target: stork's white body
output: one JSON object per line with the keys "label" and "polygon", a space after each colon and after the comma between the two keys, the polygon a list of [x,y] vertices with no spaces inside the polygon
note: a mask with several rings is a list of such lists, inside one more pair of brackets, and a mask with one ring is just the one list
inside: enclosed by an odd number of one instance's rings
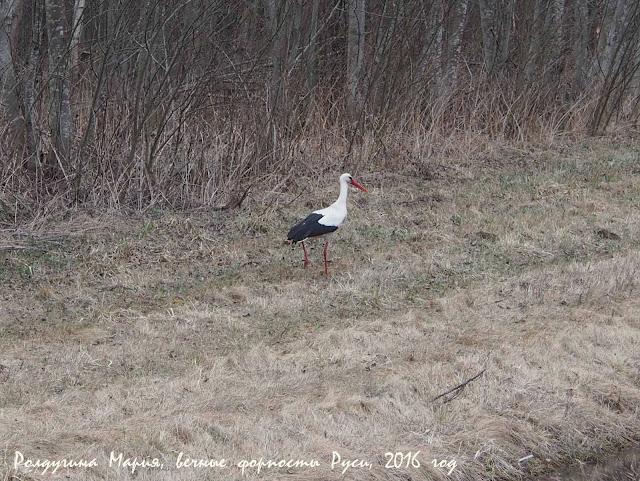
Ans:
{"label": "stork's white body", "polygon": [[345,178],[344,180],[344,175],[340,177],[340,194],[338,198],[334,203],[327,207],[313,212],[313,214],[320,214],[322,217],[317,222],[323,226],[334,227],[338,228],[343,224],[347,217],[347,205],[348,187],[349,183]]}

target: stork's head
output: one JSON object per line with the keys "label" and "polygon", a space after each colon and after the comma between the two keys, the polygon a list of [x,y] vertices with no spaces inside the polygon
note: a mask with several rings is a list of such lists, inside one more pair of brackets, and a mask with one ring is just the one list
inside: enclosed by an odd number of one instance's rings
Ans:
{"label": "stork's head", "polygon": [[365,192],[365,193],[369,193],[368,192],[362,185],[355,181],[351,175],[347,173],[345,173],[340,176],[340,181],[345,183],[350,184]]}

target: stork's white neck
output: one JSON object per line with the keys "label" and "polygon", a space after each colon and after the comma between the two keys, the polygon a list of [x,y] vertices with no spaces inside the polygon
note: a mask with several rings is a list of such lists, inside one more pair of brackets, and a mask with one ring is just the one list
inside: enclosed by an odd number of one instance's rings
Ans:
{"label": "stork's white neck", "polygon": [[346,208],[347,197],[348,193],[348,183],[346,180],[340,179],[340,193],[338,198],[335,202],[334,204],[338,206],[343,206]]}

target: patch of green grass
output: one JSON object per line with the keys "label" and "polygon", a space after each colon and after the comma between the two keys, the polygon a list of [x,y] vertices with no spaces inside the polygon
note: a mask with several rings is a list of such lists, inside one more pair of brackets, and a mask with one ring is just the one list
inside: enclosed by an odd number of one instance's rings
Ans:
{"label": "patch of green grass", "polygon": [[39,280],[47,279],[68,270],[73,263],[70,253],[55,251],[28,249],[17,251],[7,254],[5,258],[0,260],[2,267],[0,270],[0,282],[5,282],[10,280],[17,281],[37,282]]}
{"label": "patch of green grass", "polygon": [[158,225],[153,221],[149,220],[145,220],[137,229],[133,234],[134,237],[140,240],[144,239],[148,237],[157,235],[158,231]]}

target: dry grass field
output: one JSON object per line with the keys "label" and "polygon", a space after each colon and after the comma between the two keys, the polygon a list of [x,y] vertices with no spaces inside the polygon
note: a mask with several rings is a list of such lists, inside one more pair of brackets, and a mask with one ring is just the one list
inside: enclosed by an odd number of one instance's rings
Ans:
{"label": "dry grass field", "polygon": [[[640,147],[595,141],[561,150],[493,152],[473,159],[431,164],[417,173],[353,172],[371,193],[351,192],[348,219],[329,245],[330,277],[324,278],[321,242],[310,244],[311,268],[302,270],[302,248],[283,244],[288,228],[310,210],[330,204],[338,194],[337,171],[314,182],[296,178],[294,187],[251,194],[238,211],[188,212],[147,211],[144,216],[96,215],[77,210],[46,214],[18,227],[5,217],[0,246],[0,480],[76,479],[81,480],[502,480],[535,478],[571,462],[585,462],[640,440]],[[30,461],[95,460],[91,467],[25,469]],[[238,467],[243,461],[316,460],[320,466]],[[189,467],[190,460],[226,460],[226,467]],[[332,462],[335,451],[344,460],[361,460],[349,468]],[[466,386],[436,399],[441,394],[474,377]],[[22,465],[15,469],[16,451],[23,455]]]}

